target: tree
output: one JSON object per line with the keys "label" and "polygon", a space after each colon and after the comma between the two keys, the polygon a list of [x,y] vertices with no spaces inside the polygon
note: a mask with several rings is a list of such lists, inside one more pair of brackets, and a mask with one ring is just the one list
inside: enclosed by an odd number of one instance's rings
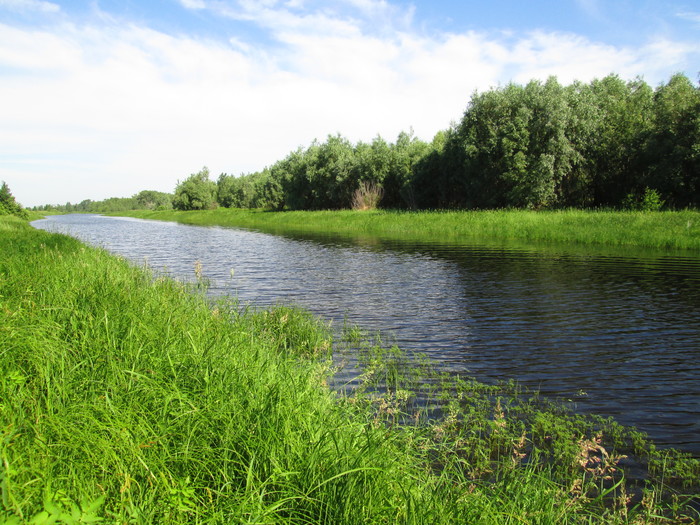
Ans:
{"label": "tree", "polygon": [[143,190],[134,196],[137,206],[141,209],[155,210],[156,209],[171,209],[173,196],[168,193],[151,190]]}
{"label": "tree", "polygon": [[221,173],[217,181],[217,201],[221,207],[232,208],[239,207],[236,197],[236,180],[234,176],[225,173]]}
{"label": "tree", "polygon": [[464,164],[464,154],[454,137],[455,131],[454,127],[447,130],[438,131],[431,143],[427,148],[426,153],[412,165],[412,176],[409,184],[404,188],[403,195],[409,207],[425,209],[444,207],[449,204],[451,199],[446,194],[449,187],[449,173],[462,171]]}
{"label": "tree", "polygon": [[307,150],[303,150],[301,147],[291,153],[284,159],[276,163],[271,169],[271,178],[280,185],[284,203],[277,208],[287,208],[293,210],[301,210],[310,209],[313,197],[312,192],[311,182],[309,178],[310,165],[312,156],[310,152],[317,146],[316,140]]}
{"label": "tree", "polygon": [[610,75],[600,80],[595,80],[591,83],[590,88],[597,113],[596,132],[585,153],[592,167],[591,191],[595,205],[618,206],[630,192],[642,189],[648,183],[642,179],[647,170],[644,155],[644,144],[652,128],[653,116],[653,91],[641,78],[630,82],[625,82],[616,75]]}
{"label": "tree", "polygon": [[27,212],[22,207],[15,199],[10,190],[8,185],[3,181],[2,185],[0,188],[0,215],[14,215],[23,218],[27,218],[28,216]]}
{"label": "tree", "polygon": [[202,210],[212,208],[216,203],[217,184],[209,179],[209,171],[206,166],[200,172],[192,174],[184,181],[177,184],[173,201],[173,208],[180,210]]}
{"label": "tree", "polygon": [[646,182],[649,187],[659,190],[670,205],[675,207],[700,206],[700,89],[694,86],[686,76],[678,74],[672,77],[667,84],[659,87],[654,94],[654,105],[653,130],[646,145],[646,153],[649,160],[649,178]]}
{"label": "tree", "polygon": [[223,173],[219,177],[217,184],[217,200],[219,205],[228,208],[254,208],[273,207],[267,201],[265,189],[269,176],[268,169],[261,172],[257,172],[237,177]]}
{"label": "tree", "polygon": [[402,132],[398,135],[396,143],[392,145],[390,150],[388,170],[383,184],[385,193],[383,206],[389,208],[415,207],[415,197],[412,190],[411,183],[413,176],[413,166],[423,157],[429,153],[430,149],[429,145],[415,138],[412,130],[408,133]]}
{"label": "tree", "polygon": [[351,143],[339,134],[328,136],[327,141],[314,148],[307,170],[307,175],[311,183],[312,194],[311,209],[337,209],[350,206],[353,194],[357,186],[352,177],[354,161],[354,149]]}
{"label": "tree", "polygon": [[451,193],[457,198],[456,205],[481,208],[508,207],[541,208],[559,206],[565,200],[570,180],[581,157],[574,141],[569,93],[553,76],[544,83],[533,81],[524,86],[514,84],[473,96],[462,120],[453,137],[453,149],[458,152],[461,147],[464,156],[461,169],[452,170]]}

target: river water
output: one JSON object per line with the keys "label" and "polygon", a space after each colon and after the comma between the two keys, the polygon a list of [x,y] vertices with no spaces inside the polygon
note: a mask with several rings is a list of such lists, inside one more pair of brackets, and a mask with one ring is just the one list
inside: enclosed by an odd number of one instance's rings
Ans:
{"label": "river water", "polygon": [[231,228],[185,226],[173,223],[86,215],[64,215],[33,222],[34,227],[69,234],[178,278],[193,279],[195,262],[201,261],[204,275],[212,281],[211,294],[236,296],[241,302],[264,306],[278,303],[299,305],[341,326],[344,320],[371,331],[377,330],[406,350],[423,352],[442,369],[471,376],[485,382],[513,379],[548,396],[574,401],[576,410],[609,416],[647,432],[659,445],[678,447],[700,458],[700,256],[692,254],[612,249],[538,247],[507,244],[463,244],[302,235],[277,235]]}

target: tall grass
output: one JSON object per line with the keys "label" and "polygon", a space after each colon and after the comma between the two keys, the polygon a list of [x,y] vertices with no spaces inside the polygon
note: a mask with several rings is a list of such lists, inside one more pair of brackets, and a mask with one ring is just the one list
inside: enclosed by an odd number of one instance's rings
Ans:
{"label": "tall grass", "polygon": [[[367,343],[361,352],[365,370],[354,393],[333,392],[326,387],[332,344],[328,328],[304,311],[282,306],[264,311],[242,308],[234,303],[211,304],[195,285],[179,284],[65,236],[33,230],[23,221],[1,218],[0,223],[0,523],[547,523],[624,523],[635,519],[656,522],[697,518],[683,494],[692,494],[700,471],[697,462],[673,454],[657,453],[638,435],[611,424],[584,423],[557,409],[540,408],[528,397],[521,402],[512,387],[497,388],[436,376],[429,393],[439,402],[441,418],[425,408],[433,403],[409,390],[415,383],[409,372],[429,373],[429,369],[408,363],[398,351]],[[609,459],[599,473],[580,460],[593,461],[589,442],[615,441],[621,444],[632,439],[650,473],[639,499],[627,501],[622,468]],[[656,479],[678,477],[677,490]],[[651,462],[664,461],[656,473]]]}
{"label": "tall grass", "polygon": [[250,210],[218,209],[216,210],[183,212],[171,211],[146,212],[140,211],[123,213],[131,216],[201,225],[237,226],[270,230],[291,230],[311,232],[328,232],[453,241],[482,239],[491,241],[500,240],[528,242],[571,243],[586,245],[629,246],[686,250],[700,250],[700,212],[691,210],[656,212],[632,211],[586,211],[582,210],[538,211],[517,210],[406,212],[376,210],[359,213],[354,211],[274,212]]}

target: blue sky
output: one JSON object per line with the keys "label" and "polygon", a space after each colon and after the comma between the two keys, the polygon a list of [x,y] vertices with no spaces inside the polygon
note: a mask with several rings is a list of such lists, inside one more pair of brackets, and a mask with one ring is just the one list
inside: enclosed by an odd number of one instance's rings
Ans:
{"label": "blue sky", "polygon": [[381,136],[392,142],[400,132],[410,130],[426,141],[461,117],[472,93],[505,84],[557,76],[560,82],[585,81],[615,73],[628,80],[640,76],[655,87],[678,71],[697,81],[700,70],[700,6],[696,0],[561,0],[557,1],[339,0],[94,0],[90,1],[0,0],[0,176],[24,206],[131,195],[145,189],[173,191],[177,182],[207,165],[215,178],[221,172],[237,174],[260,170],[315,139],[339,132],[354,142]]}

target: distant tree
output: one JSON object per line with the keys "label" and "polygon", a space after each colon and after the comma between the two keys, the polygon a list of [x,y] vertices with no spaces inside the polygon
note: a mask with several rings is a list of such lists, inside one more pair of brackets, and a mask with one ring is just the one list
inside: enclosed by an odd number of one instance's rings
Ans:
{"label": "distant tree", "polygon": [[201,171],[190,175],[186,180],[177,184],[173,201],[173,208],[180,210],[200,210],[212,208],[216,203],[217,184],[209,179],[209,170],[205,166]]}
{"label": "distant tree", "polygon": [[408,132],[400,132],[395,143],[390,146],[387,171],[383,181],[384,197],[381,207],[390,208],[403,208],[415,206],[415,198],[411,186],[411,181],[413,177],[413,167],[419,160],[430,152],[430,146],[426,143],[415,138],[412,130]]}
{"label": "distant tree", "polygon": [[353,179],[354,167],[354,147],[347,139],[339,135],[329,135],[325,143],[312,145],[305,156],[307,161],[307,170],[306,175],[311,185],[310,209],[338,209],[350,206],[353,194],[357,186]]}
{"label": "distant tree", "polygon": [[265,188],[269,178],[269,170],[262,171],[236,177],[222,173],[219,177],[217,184],[217,201],[220,206],[231,208],[262,208],[271,207],[268,202]]}
{"label": "distant tree", "polygon": [[217,201],[220,206],[227,208],[233,208],[237,207],[235,176],[224,173],[221,173],[217,181]]}
{"label": "distant tree", "polygon": [[412,176],[409,186],[405,193],[410,196],[409,201],[409,207],[414,208],[437,208],[437,189],[443,186],[440,176],[441,168],[443,161],[444,144],[447,131],[438,131],[430,145],[428,153],[416,162],[412,167]]}
{"label": "distant tree", "polygon": [[672,77],[667,84],[659,87],[654,94],[653,130],[646,144],[646,154],[649,166],[649,178],[644,181],[649,187],[656,188],[672,207],[700,206],[700,88],[694,86],[686,76],[679,74]]}
{"label": "distant tree", "polygon": [[82,212],[91,212],[96,210],[92,207],[98,203],[96,203],[89,199],[86,199],[75,205],[75,211]]}
{"label": "distant tree", "polygon": [[0,187],[0,215],[14,215],[23,218],[27,218],[28,214],[16,200],[10,190],[9,186],[4,181]]}
{"label": "distant tree", "polygon": [[139,209],[139,206],[136,201],[136,197],[112,197],[101,201],[91,202],[88,210],[81,209],[81,205],[74,205],[74,211],[89,211],[94,213],[105,212],[107,213],[112,212],[118,212]]}
{"label": "distant tree", "polygon": [[172,205],[173,195],[168,193],[149,190],[143,190],[133,197],[139,209],[146,209],[150,210],[163,209],[171,209]]}
{"label": "distant tree", "polygon": [[383,185],[388,174],[391,164],[391,147],[381,136],[377,136],[371,144],[360,142],[354,147],[354,161],[353,165],[354,171],[352,178],[353,186],[358,187],[361,182],[367,182],[368,184]]}
{"label": "distant tree", "polygon": [[570,144],[569,169],[563,172],[556,188],[557,205],[561,207],[574,207],[583,208],[592,206],[594,202],[592,183],[594,172],[594,167],[589,155],[593,145],[598,139],[597,130],[599,119],[599,112],[590,85],[576,82],[566,88],[564,95],[568,109],[568,122],[566,130],[566,136]]}
{"label": "distant tree", "polygon": [[275,163],[270,169],[270,179],[273,183],[272,188],[279,188],[282,202],[278,204],[277,209],[290,209],[294,210],[309,209],[310,205],[311,193],[310,183],[307,174],[307,154],[301,147],[290,153],[283,159]]}
{"label": "distant tree", "polygon": [[447,150],[463,155],[462,168],[450,169],[450,184],[455,205],[480,208],[509,207],[540,208],[561,205],[563,191],[580,157],[571,134],[572,112],[569,103],[567,91],[553,76],[545,82],[533,81],[524,86],[514,84],[473,96],[461,122],[452,138],[456,145]]}
{"label": "distant tree", "polygon": [[646,140],[652,130],[653,120],[653,89],[640,79],[628,82],[623,81],[616,75],[610,75],[600,80],[595,80],[589,85],[593,104],[597,113],[596,118],[595,134],[584,154],[591,164],[591,191],[595,205],[610,206],[618,206],[629,193],[641,190],[649,183],[643,179],[648,170],[644,153]]}
{"label": "distant tree", "polygon": [[[510,84],[502,89],[496,89],[473,96],[461,122],[452,138],[464,153],[463,165],[449,175],[448,183],[452,190],[448,192],[455,201],[453,205],[482,208],[532,205],[529,197],[540,189],[547,193],[551,186],[545,180],[527,190],[528,179],[538,175],[541,170],[531,165],[532,160],[528,151],[531,143],[533,111],[526,102],[529,97],[524,87],[514,84]],[[546,168],[548,159],[544,163],[538,162],[538,168]]]}

